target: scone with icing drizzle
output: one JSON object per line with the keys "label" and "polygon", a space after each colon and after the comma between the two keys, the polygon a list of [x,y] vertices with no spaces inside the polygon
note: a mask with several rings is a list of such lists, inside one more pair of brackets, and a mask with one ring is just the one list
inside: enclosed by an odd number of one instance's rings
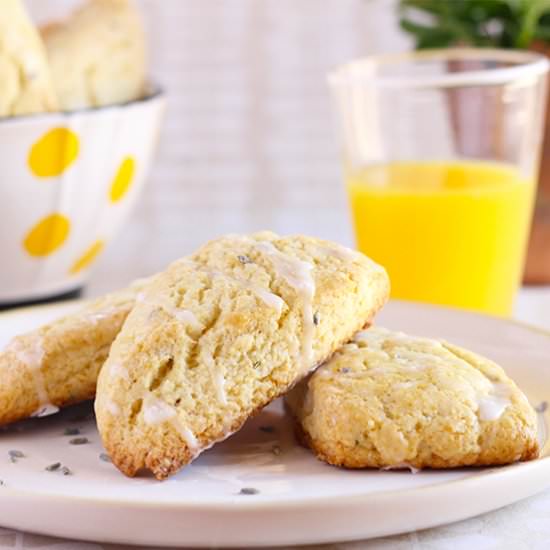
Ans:
{"label": "scone with icing drizzle", "polygon": [[0,353],[0,425],[6,424],[32,416],[44,416],[56,412],[59,408],[93,398],[95,394],[98,373],[108,355],[110,346],[133,306],[136,295],[144,285],[145,281],[138,281],[128,288],[92,301],[81,310],[22,335],[15,337]]}
{"label": "scone with icing drizzle", "polygon": [[22,0],[2,0],[0,12],[0,117],[5,117],[57,110],[58,104],[44,46],[39,35],[27,14]]}
{"label": "scone with icing drizzle", "polygon": [[465,466],[497,465],[537,458],[539,451],[537,440],[537,417],[526,397],[499,366],[487,359],[445,342],[415,337],[377,327],[360,332],[307,380],[303,381],[286,396],[287,407],[295,418],[302,438],[319,458],[331,464],[351,468],[449,468]]}
{"label": "scone with icing drizzle", "polygon": [[145,468],[160,479],[165,478],[193,460],[199,453],[238,430],[248,418],[305,376],[371,320],[387,299],[389,288],[388,277],[382,268],[364,256],[336,244],[301,236],[281,238],[271,232],[248,236],[230,236],[210,242],[188,259],[176,262],[144,289],[112,347],[109,357],[99,376],[95,408],[100,434],[113,463],[126,475],[132,476]]}

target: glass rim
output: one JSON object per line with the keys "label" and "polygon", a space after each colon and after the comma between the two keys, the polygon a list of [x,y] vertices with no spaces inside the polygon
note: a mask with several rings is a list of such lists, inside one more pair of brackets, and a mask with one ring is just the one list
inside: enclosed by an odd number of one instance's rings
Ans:
{"label": "glass rim", "polygon": [[[330,71],[327,78],[330,86],[334,88],[352,84],[364,84],[384,88],[416,88],[478,86],[505,84],[541,76],[548,72],[550,65],[547,56],[533,51],[484,48],[449,48],[401,52],[403,53],[378,54],[362,57],[343,64]],[[377,66],[402,64],[406,62],[432,61],[464,61],[479,60],[516,63],[513,66],[479,70],[469,70],[441,75],[415,76],[383,76],[375,74],[372,69]]]}

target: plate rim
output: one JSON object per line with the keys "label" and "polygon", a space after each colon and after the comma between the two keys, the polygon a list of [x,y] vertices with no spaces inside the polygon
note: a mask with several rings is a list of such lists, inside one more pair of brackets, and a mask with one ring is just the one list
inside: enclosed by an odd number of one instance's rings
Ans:
{"label": "plate rim", "polygon": [[[85,497],[44,492],[34,492],[22,489],[15,490],[8,485],[0,487],[0,500],[7,492],[9,496],[19,497],[30,496],[34,498],[64,500],[74,503],[83,502],[87,504],[97,504],[118,506],[122,504],[130,508],[165,510],[179,509],[183,510],[187,508],[202,512],[222,511],[228,508],[249,510],[272,509],[302,507],[306,504],[310,507],[323,507],[327,504],[342,505],[349,505],[350,501],[356,502],[366,498],[370,500],[377,498],[390,498],[399,494],[424,493],[443,491],[452,485],[473,485],[490,481],[495,477],[511,476],[518,475],[517,470],[523,470],[522,475],[529,475],[531,470],[539,468],[543,462],[545,467],[550,459],[550,455],[535,460],[499,466],[492,466],[475,468],[477,474],[462,478],[416,487],[404,489],[384,490],[353,495],[339,496],[320,496],[313,499],[259,501],[252,498],[238,502],[230,501],[209,503],[205,502],[161,502],[155,501],[151,502],[111,498],[107,499],[97,496]],[[376,472],[381,470],[373,468],[367,471]],[[455,470],[466,470],[467,468],[456,468]],[[550,487],[550,476],[546,485]]]}
{"label": "plate rim", "polygon": [[[458,307],[434,304],[412,300],[398,299],[391,298],[385,305],[384,308],[392,304],[402,305],[434,310],[442,310],[448,313],[468,316],[472,316],[494,322],[517,326],[546,336],[550,337],[550,329],[531,323],[511,317],[506,317]],[[85,305],[96,299],[109,294],[107,293],[100,296],[94,296],[81,298],[77,298],[51,303],[34,304],[21,306],[5,310],[0,312],[0,321],[4,320],[5,317],[16,316],[27,313],[34,310],[50,310],[61,309],[67,306]]]}
{"label": "plate rim", "polygon": [[[131,509],[149,509],[170,510],[175,509],[208,512],[223,511],[230,507],[237,510],[261,509],[262,511],[295,508],[301,508],[305,505],[319,509],[330,503],[335,506],[351,502],[355,504],[366,498],[391,498],[397,495],[446,491],[450,485],[473,485],[492,481],[495,477],[525,475],[529,475],[531,471],[540,468],[546,468],[550,458],[550,454],[534,460],[500,466],[493,466],[476,468],[476,474],[462,478],[422,486],[403,489],[382,490],[366,494],[326,496],[288,500],[283,499],[271,500],[259,500],[252,498],[240,501],[197,502],[157,501],[149,502],[89,495],[85,496],[32,491],[23,489],[14,489],[7,485],[0,487],[0,499],[4,496],[63,500],[72,503],[85,503],[89,505],[123,505]],[[511,325],[546,337],[550,340],[550,330],[515,319],[496,316],[462,309],[406,300],[391,300],[387,303],[409,307],[443,311],[455,315],[474,316],[478,318],[499,324]],[[81,298],[56,303],[31,305],[0,312],[0,323],[11,317],[23,315],[36,310],[40,311],[61,309],[67,306],[75,306],[87,303],[91,299]],[[541,490],[550,485],[550,476],[547,485],[542,485]],[[378,469],[366,469],[375,473]]]}

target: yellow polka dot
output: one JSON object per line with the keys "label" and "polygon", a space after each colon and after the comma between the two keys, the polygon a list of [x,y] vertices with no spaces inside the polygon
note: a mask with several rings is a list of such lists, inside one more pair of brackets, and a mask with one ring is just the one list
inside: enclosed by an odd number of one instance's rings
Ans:
{"label": "yellow polka dot", "polygon": [[79,143],[78,136],[68,128],[60,127],[51,130],[44,134],[32,147],[29,155],[28,162],[30,168],[34,175],[44,178],[58,176],[74,162],[78,155],[79,151]]}
{"label": "yellow polka dot", "polygon": [[35,225],[28,233],[24,240],[23,245],[25,249],[31,256],[40,257],[46,256],[52,253],[63,245],[69,234],[70,230],[70,222],[68,218],[63,215],[58,213],[54,213],[44,218]]}
{"label": "yellow polka dot", "polygon": [[97,240],[77,259],[70,269],[70,274],[75,274],[86,268],[91,264],[104,248],[105,244],[103,240]]}
{"label": "yellow polka dot", "polygon": [[111,184],[109,195],[111,202],[115,203],[122,199],[126,194],[131,186],[133,180],[135,169],[135,161],[133,157],[128,156],[122,161],[114,178]]}

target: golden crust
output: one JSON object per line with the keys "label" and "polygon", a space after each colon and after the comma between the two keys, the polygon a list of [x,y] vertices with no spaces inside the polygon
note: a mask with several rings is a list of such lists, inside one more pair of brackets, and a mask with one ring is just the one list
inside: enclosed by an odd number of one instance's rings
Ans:
{"label": "golden crust", "polygon": [[301,236],[280,238],[269,232],[246,237],[232,236],[210,242],[189,259],[176,262],[143,292],[116,340],[99,378],[96,405],[98,425],[103,442],[115,465],[130,477],[144,469],[151,470],[158,479],[163,479],[191,461],[200,452],[239,429],[249,417],[286,391],[331,354],[356,331],[369,322],[388,298],[389,284],[385,271],[365,257],[331,243]]}
{"label": "golden crust", "polygon": [[296,421],[301,440],[324,462],[349,468],[448,468],[504,464],[535,459],[539,454],[536,414],[521,391],[499,366],[477,355],[447,343],[412,337],[378,328],[373,328],[358,335],[353,343],[346,345],[308,379],[300,384],[286,396],[286,406]]}
{"label": "golden crust", "polygon": [[0,425],[17,421],[39,413],[41,409],[59,408],[93,398],[95,394],[98,373],[108,355],[111,343],[117,335],[133,305],[136,294],[144,283],[139,282],[126,289],[92,301],[87,306],[73,314],[47,324],[31,332],[15,337],[0,354]]}
{"label": "golden crust", "polygon": [[0,12],[0,70],[0,117],[4,117],[51,111],[55,111],[58,107],[49,67],[44,46],[39,35],[27,14],[21,0],[3,0]]}

